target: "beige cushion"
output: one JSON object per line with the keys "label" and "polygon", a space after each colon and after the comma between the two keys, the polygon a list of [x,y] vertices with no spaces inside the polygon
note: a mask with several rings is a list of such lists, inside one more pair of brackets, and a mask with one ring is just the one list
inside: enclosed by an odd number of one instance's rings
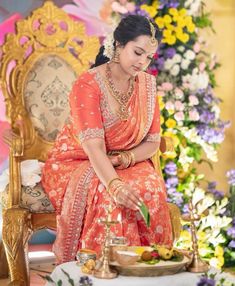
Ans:
{"label": "beige cushion", "polygon": [[[44,191],[41,185],[41,183],[38,183],[35,187],[23,186],[22,187],[22,193],[20,206],[28,209],[33,213],[43,213],[47,212],[49,213],[54,212],[54,208],[51,203],[47,195]],[[2,201],[3,208],[7,208],[7,199],[8,185],[5,190],[5,191],[0,193],[1,196],[0,201]]]}
{"label": "beige cushion", "polygon": [[68,120],[70,110],[68,100],[68,96],[73,84],[77,77],[71,66],[62,59],[54,55],[48,55],[48,56],[40,58],[29,72],[27,77],[24,91],[25,97],[25,105],[34,126],[42,138],[48,141],[54,141],[58,133],[62,127]]}

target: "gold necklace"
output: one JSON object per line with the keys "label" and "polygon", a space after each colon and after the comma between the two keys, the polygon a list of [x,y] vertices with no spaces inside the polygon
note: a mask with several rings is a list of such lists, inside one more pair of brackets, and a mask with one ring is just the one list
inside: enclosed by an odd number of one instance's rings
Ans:
{"label": "gold necklace", "polygon": [[134,80],[133,76],[130,80],[128,91],[124,93],[116,89],[115,85],[112,79],[111,70],[111,69],[108,63],[106,65],[106,78],[111,91],[112,95],[119,104],[119,108],[117,112],[117,113],[119,117],[122,121],[126,121],[127,120],[129,116],[129,112],[127,106],[129,100],[133,92],[134,88]]}

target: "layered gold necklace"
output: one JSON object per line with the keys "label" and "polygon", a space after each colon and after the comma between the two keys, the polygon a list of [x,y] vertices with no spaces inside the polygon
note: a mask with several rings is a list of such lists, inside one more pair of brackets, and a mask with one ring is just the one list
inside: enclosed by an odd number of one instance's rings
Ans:
{"label": "layered gold necklace", "polygon": [[129,83],[129,87],[127,92],[121,92],[121,91],[116,89],[115,85],[112,79],[111,69],[109,65],[109,63],[107,63],[106,66],[106,76],[107,82],[109,86],[111,93],[115,100],[118,102],[119,106],[118,111],[117,109],[117,114],[122,121],[126,121],[128,119],[129,115],[128,106],[128,102],[133,92],[134,88],[134,79],[132,76]]}

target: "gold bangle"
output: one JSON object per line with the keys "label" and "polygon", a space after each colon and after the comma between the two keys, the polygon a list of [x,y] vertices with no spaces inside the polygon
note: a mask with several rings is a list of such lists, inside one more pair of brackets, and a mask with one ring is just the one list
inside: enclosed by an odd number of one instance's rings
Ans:
{"label": "gold bangle", "polygon": [[107,190],[109,190],[112,183],[117,180],[119,181],[123,181],[118,177],[116,177],[112,179],[108,182],[107,186]]}
{"label": "gold bangle", "polygon": [[130,166],[134,166],[136,162],[135,161],[135,156],[133,152],[131,151],[129,151],[129,152],[131,156],[131,161]]}

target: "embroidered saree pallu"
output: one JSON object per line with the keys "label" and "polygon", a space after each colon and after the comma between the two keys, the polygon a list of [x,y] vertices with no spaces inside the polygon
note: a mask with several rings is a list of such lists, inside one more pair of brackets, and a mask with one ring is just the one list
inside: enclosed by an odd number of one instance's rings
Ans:
{"label": "embroidered saree pallu", "polygon": [[[108,207],[112,199],[102,183],[96,175],[86,155],[81,146],[82,142],[94,138],[104,138],[107,152],[130,150],[144,141],[160,142],[160,118],[158,102],[156,100],[156,83],[154,77],[143,72],[139,73],[135,81],[133,93],[128,103],[129,118],[125,121],[121,121],[115,112],[111,109],[108,99],[108,89],[105,80],[98,70],[94,68],[80,76],[74,85],[70,97],[71,115],[70,122],[66,124],[58,136],[53,149],[50,153],[43,170],[43,185],[49,197],[57,212],[57,237],[54,245],[54,249],[57,259],[57,263],[61,263],[74,260],[78,249],[84,247],[100,252],[105,236],[104,225],[99,223],[99,219],[105,219]],[[121,179],[130,185],[133,191],[137,192],[149,209],[151,219],[150,228],[146,226],[140,213],[123,207],[115,206],[112,213],[113,218],[121,217],[121,222],[111,227],[111,233],[115,236],[122,236],[126,237],[129,245],[147,245],[154,243],[168,245],[172,245],[172,234],[170,217],[166,199],[166,192],[163,179],[155,170],[150,160],[146,160],[126,169],[116,170]]]}

